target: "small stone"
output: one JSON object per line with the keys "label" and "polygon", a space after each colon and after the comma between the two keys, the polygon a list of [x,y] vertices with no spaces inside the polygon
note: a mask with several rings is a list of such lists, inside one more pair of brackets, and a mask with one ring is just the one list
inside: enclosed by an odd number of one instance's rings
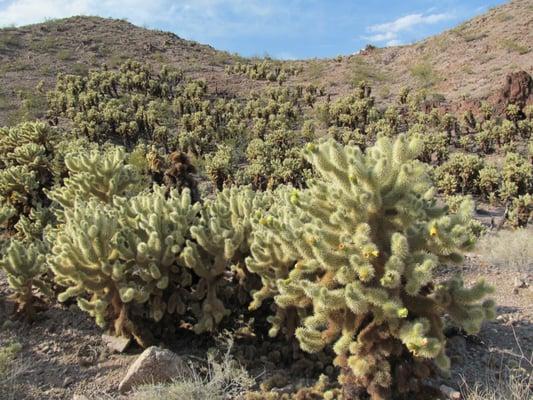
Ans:
{"label": "small stone", "polygon": [[73,379],[70,377],[66,377],[63,382],[63,388],[65,388],[69,386],[71,383],[72,385]]}
{"label": "small stone", "polygon": [[155,346],[151,346],[144,351],[130,366],[125,376],[119,385],[119,391],[124,394],[136,386],[149,383],[164,383],[172,380],[185,374],[189,375],[189,370],[184,360],[170,350],[160,348]]}
{"label": "small stone", "polygon": [[461,400],[462,397],[460,392],[459,392],[452,388],[445,385],[441,385],[440,388],[441,393],[445,395],[447,399],[454,400]]}
{"label": "small stone", "polygon": [[73,400],[89,400],[87,396],[78,394],[75,394],[72,399]]}
{"label": "small stone", "polygon": [[103,333],[102,338],[103,341],[109,349],[113,352],[119,353],[123,353],[127,348],[131,342],[131,338],[119,337],[111,336]]}

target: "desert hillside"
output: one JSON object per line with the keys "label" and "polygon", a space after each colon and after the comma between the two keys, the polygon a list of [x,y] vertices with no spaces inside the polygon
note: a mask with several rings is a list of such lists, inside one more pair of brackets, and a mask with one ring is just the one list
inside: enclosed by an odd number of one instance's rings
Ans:
{"label": "desert hillside", "polygon": [[[466,101],[486,98],[501,88],[507,73],[523,70],[531,74],[533,70],[533,3],[529,0],[513,0],[451,30],[411,45],[383,48],[369,48],[356,55],[341,55],[334,59],[320,59],[281,62],[302,68],[302,73],[288,78],[288,84],[312,82],[325,87],[327,92],[334,96],[348,93],[358,81],[365,80],[372,85],[376,97],[387,102],[396,96],[402,87],[425,88],[456,104]],[[258,62],[216,50],[209,46],[181,39],[174,34],[137,27],[123,20],[114,20],[95,17],[75,17],[18,28],[5,28],[0,31],[0,121],[17,121],[17,109],[22,100],[26,100],[37,117],[41,115],[46,106],[34,96],[35,88],[40,81],[44,81],[44,90],[53,87],[57,73],[86,74],[88,70],[105,65],[112,69],[128,58],[158,66],[166,64],[182,68],[188,75],[207,80],[211,90],[234,95],[245,95],[252,89],[264,86],[265,82],[249,79],[241,75],[228,75],[224,73],[225,66],[240,62]]]}

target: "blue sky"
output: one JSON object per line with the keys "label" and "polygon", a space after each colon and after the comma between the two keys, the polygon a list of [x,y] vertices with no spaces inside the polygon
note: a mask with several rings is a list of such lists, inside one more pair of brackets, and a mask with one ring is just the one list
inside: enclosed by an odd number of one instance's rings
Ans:
{"label": "blue sky", "polygon": [[138,25],[174,32],[181,37],[209,44],[216,48],[249,56],[267,54],[275,58],[292,59],[335,56],[354,53],[369,43],[380,46],[407,44],[448,29],[505,1],[499,0],[294,0],[0,0],[0,26],[22,25],[75,15],[97,15],[105,17],[124,18]]}

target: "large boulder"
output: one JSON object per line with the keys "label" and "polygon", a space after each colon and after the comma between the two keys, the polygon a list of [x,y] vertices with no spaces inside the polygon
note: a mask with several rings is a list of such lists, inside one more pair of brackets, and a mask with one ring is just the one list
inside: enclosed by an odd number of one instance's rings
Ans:
{"label": "large boulder", "polygon": [[119,385],[119,391],[124,394],[135,387],[143,384],[162,383],[168,382],[188,374],[189,369],[185,361],[179,356],[169,350],[160,348],[155,346],[151,346],[144,351],[130,366],[125,376]]}
{"label": "large boulder", "polygon": [[521,108],[529,104],[533,104],[533,78],[525,71],[517,71],[519,72],[514,72],[507,75],[503,86],[494,98],[495,107],[497,114],[503,114],[509,104],[515,104]]}

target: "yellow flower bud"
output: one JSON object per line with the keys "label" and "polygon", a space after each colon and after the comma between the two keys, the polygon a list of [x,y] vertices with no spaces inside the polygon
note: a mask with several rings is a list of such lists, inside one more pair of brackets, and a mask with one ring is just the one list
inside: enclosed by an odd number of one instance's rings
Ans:
{"label": "yellow flower bud", "polygon": [[408,309],[406,308],[402,308],[397,311],[398,318],[406,318],[408,315]]}

